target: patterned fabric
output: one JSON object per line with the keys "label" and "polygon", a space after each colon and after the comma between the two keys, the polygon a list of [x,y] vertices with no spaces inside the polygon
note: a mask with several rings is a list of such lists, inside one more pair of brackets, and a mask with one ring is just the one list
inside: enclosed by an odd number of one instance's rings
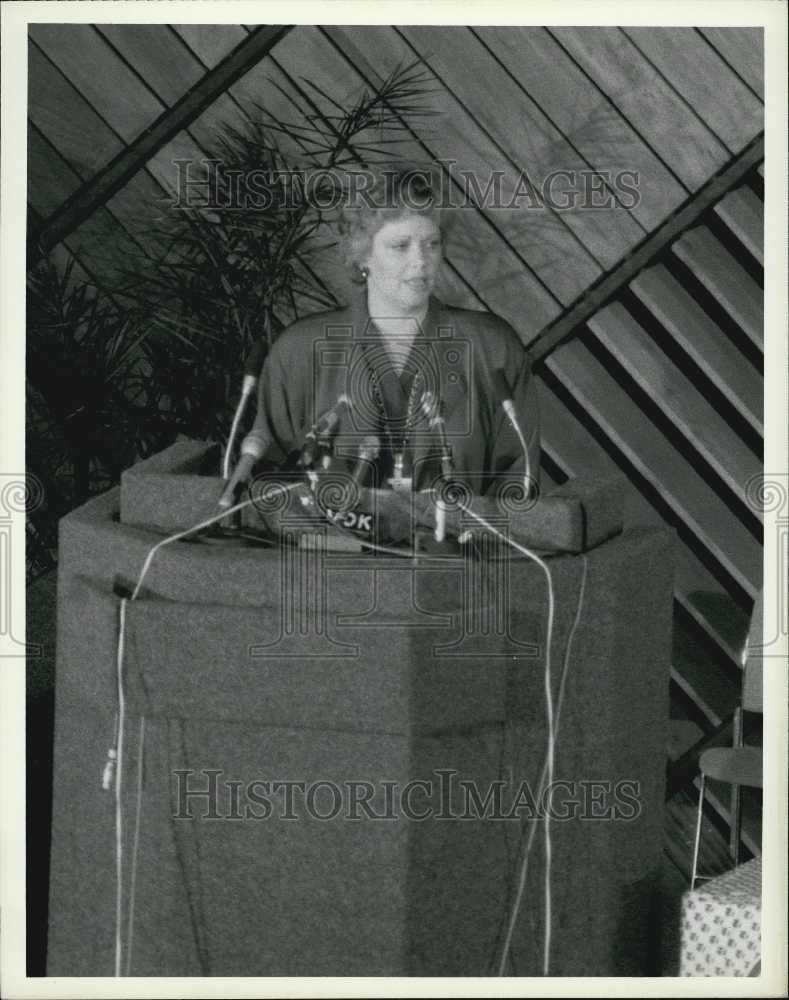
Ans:
{"label": "patterned fabric", "polygon": [[761,858],[756,858],[686,893],[683,898],[681,921],[681,950],[679,974],[685,976],[749,976],[761,957]]}

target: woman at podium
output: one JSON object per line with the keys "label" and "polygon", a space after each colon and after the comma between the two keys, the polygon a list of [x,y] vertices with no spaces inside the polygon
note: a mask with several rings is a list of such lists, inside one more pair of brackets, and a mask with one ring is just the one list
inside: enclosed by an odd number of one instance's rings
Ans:
{"label": "woman at podium", "polygon": [[413,169],[377,173],[361,199],[343,206],[339,225],[347,264],[358,289],[347,307],[299,319],[281,334],[270,350],[259,379],[256,422],[241,445],[241,457],[230,483],[230,490],[248,478],[256,462],[278,467],[301,454],[303,466],[312,463],[321,447],[331,450],[332,459],[351,463],[374,456],[371,485],[423,491],[449,470],[476,494],[486,494],[502,480],[537,481],[539,470],[539,417],[536,390],[524,348],[516,332],[505,320],[491,313],[449,307],[433,295],[441,267],[451,209],[441,206],[428,171]]}

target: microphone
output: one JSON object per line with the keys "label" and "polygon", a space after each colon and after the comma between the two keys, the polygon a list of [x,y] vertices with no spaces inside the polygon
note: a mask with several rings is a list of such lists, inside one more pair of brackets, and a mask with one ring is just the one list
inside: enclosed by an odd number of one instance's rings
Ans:
{"label": "microphone", "polygon": [[531,495],[531,473],[529,453],[525,438],[519,423],[510,387],[503,373],[499,369],[489,373],[489,379],[494,396],[500,403],[521,444],[525,462],[524,483],[526,498]]}
{"label": "microphone", "polygon": [[[436,429],[439,433],[442,454],[441,463],[442,479],[449,481],[452,475],[453,467],[451,449],[447,438],[445,421],[441,413],[441,405],[431,390],[425,390],[421,399],[421,406],[431,429]],[[440,496],[436,501],[436,514],[434,536],[436,542],[443,542],[445,538],[447,508]]]}
{"label": "microphone", "polygon": [[423,392],[421,399],[421,408],[428,421],[429,428],[438,430],[442,454],[441,461],[442,475],[446,477],[450,476],[453,470],[451,448],[448,442],[445,422],[441,412],[442,408],[441,404],[437,401],[434,393],[428,389]]}
{"label": "microphone", "polygon": [[357,463],[352,474],[352,485],[358,489],[362,487],[369,471],[369,466],[378,459],[380,452],[380,441],[378,437],[374,435],[368,435],[362,441],[359,446]]}
{"label": "microphone", "polygon": [[340,415],[344,407],[352,408],[348,395],[342,394],[330,410],[325,413],[313,424],[304,441],[298,463],[302,468],[309,468],[313,466],[322,452],[330,451],[332,441],[337,432],[340,422]]}
{"label": "microphone", "polygon": [[227,445],[224,453],[222,469],[222,476],[226,481],[230,475],[230,465],[233,447],[238,428],[249,397],[256,388],[266,354],[266,344],[260,339],[253,346],[247,356],[242,383],[241,396],[236,408]]}
{"label": "microphone", "polygon": [[243,387],[249,386],[248,392],[251,392],[256,386],[261,373],[267,350],[267,346],[263,340],[257,340],[247,356],[244,368],[244,374]]}
{"label": "microphone", "polygon": [[239,460],[218,502],[218,507],[229,508],[234,504],[238,487],[249,479],[254,465],[263,457],[271,442],[265,436],[253,429],[242,441]]}

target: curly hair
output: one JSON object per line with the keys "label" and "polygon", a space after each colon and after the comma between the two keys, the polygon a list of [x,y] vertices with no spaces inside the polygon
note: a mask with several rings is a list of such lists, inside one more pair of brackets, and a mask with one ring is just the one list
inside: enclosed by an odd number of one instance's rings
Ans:
{"label": "curly hair", "polygon": [[387,223],[413,215],[426,216],[434,220],[445,242],[453,218],[446,205],[442,203],[441,175],[433,165],[399,165],[388,168],[381,167],[352,174],[347,179],[347,192],[337,221],[344,258],[354,280],[361,281],[361,262],[369,255],[374,235]]}

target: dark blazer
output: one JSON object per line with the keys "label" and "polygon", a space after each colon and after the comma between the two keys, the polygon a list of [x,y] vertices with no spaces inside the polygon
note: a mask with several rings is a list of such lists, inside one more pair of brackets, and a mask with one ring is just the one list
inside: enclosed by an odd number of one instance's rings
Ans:
{"label": "dark blazer", "polygon": [[[391,473],[395,453],[404,453],[406,475],[412,475],[414,489],[426,489],[440,472],[440,439],[422,404],[427,389],[440,401],[456,477],[465,481],[475,494],[489,493],[503,482],[524,477],[525,461],[521,442],[497,399],[494,385],[508,385],[529,454],[530,475],[539,478],[539,412],[536,388],[524,348],[513,328],[497,315],[453,308],[432,297],[425,320],[408,350],[402,374],[397,375],[389,353],[367,311],[365,291],[348,308],[316,314],[298,321],[281,334],[270,351],[259,383],[257,416],[251,433],[260,440],[267,465],[281,464],[292,450],[300,446],[311,426],[345,394],[351,400],[351,409],[341,408],[339,429],[335,441],[336,453],[352,462],[364,437],[373,434],[380,439],[379,480],[382,484]],[[504,383],[491,377],[499,372]]]}

